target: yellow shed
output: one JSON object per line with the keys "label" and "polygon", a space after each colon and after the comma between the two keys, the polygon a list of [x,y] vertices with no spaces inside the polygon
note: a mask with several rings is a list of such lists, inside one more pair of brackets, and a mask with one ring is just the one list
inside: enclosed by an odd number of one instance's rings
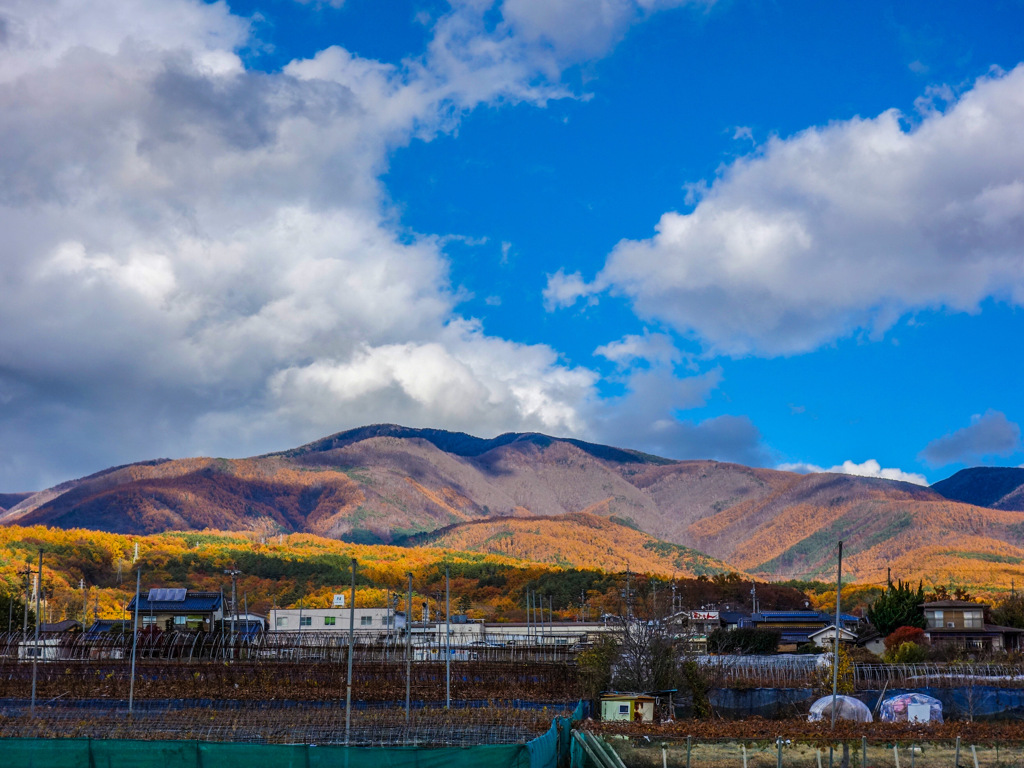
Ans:
{"label": "yellow shed", "polygon": [[612,693],[601,696],[601,719],[605,721],[619,721],[652,722],[654,718],[656,698],[645,694]]}

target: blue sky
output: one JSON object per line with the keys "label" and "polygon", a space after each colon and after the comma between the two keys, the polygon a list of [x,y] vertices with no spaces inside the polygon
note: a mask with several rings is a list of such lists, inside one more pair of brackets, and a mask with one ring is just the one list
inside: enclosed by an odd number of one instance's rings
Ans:
{"label": "blue sky", "polygon": [[8,234],[0,244],[0,491],[32,490],[115,464],[162,456],[241,456],[285,448],[343,429],[377,421],[453,429],[484,436],[515,430],[579,437],[681,458],[708,458],[804,471],[825,469],[931,482],[976,464],[1022,465],[1024,307],[1024,2],[827,4],[634,0],[373,1],[17,0],[0,7],[0,227]]}

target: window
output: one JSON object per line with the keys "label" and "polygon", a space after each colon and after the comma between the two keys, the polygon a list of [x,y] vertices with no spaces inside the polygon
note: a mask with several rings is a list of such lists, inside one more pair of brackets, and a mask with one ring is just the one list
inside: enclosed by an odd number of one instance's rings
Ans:
{"label": "window", "polygon": [[156,625],[157,621],[156,616],[142,616],[142,623],[143,627]]}
{"label": "window", "polygon": [[360,619],[360,626],[372,626],[372,616],[362,616]]}
{"label": "window", "polygon": [[177,626],[182,626],[187,624],[188,620],[188,616],[174,616],[174,624]]}
{"label": "window", "polygon": [[390,626],[394,624],[394,617],[390,616],[381,616],[381,624],[385,626]]}
{"label": "window", "polygon": [[629,715],[629,704],[619,704],[619,715]]}
{"label": "window", "polygon": [[311,622],[312,617],[308,616],[301,616],[299,621],[300,627],[305,626],[311,626],[312,620]]}
{"label": "window", "polygon": [[940,610],[936,610],[929,613],[928,618],[928,624],[929,628],[940,628],[945,627],[943,611]]}
{"label": "window", "polygon": [[288,617],[277,616],[276,621],[276,627],[286,627],[288,624]]}
{"label": "window", "polygon": [[980,610],[968,610],[964,612],[964,624],[965,628],[975,629],[979,629],[983,628],[983,612]]}
{"label": "window", "polygon": [[330,616],[324,616],[324,626],[334,626],[336,623],[336,617]]}

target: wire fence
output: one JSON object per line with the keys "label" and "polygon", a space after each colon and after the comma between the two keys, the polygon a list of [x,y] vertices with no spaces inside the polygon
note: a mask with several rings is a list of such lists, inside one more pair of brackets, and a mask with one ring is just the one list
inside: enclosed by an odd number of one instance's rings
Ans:
{"label": "wire fence", "polygon": [[[971,663],[871,664],[855,663],[852,670],[855,690],[877,690],[885,688],[957,688],[984,685],[996,686],[1002,688],[1024,688],[1024,666],[1017,664]],[[803,659],[788,657],[758,657],[718,656],[701,658],[701,668],[713,687],[756,688],[800,688],[813,687],[831,668],[819,661],[817,656],[808,656]]]}
{"label": "wire fence", "polygon": [[574,665],[552,662],[498,662],[480,661],[406,664],[398,661],[353,661],[351,683],[347,678],[347,664],[322,662],[265,663],[260,661],[199,661],[186,665],[163,659],[143,659],[137,662],[133,687],[130,664],[120,660],[57,661],[37,664],[11,662],[0,668],[0,697],[12,698],[25,697],[34,685],[40,699],[127,699],[132,688],[136,699],[222,699],[330,701],[344,696],[349,683],[355,699],[367,702],[404,702],[407,691],[412,698],[425,701],[468,700],[501,700],[566,701],[579,699],[579,685]]}
{"label": "wire fence", "polygon": [[292,744],[346,744],[353,746],[461,746],[522,743],[548,730],[555,715],[567,715],[572,708],[527,706],[517,702],[494,703],[476,702],[480,706],[438,707],[421,703],[410,708],[408,720],[403,707],[353,708],[347,729],[344,703],[318,706],[305,702],[207,702],[204,706],[182,701],[149,702],[128,712],[127,702],[89,702],[85,705],[57,701],[38,705],[33,716],[28,701],[0,701],[0,738],[71,738],[205,741]]}
{"label": "wire fence", "polygon": [[[318,631],[232,632],[228,621],[217,631],[168,631],[146,628],[137,632],[136,656],[141,659],[156,658],[186,663],[205,660],[258,660],[264,662],[324,661],[334,662],[347,660],[349,651],[348,633],[338,631]],[[365,661],[385,661],[404,660],[408,653],[414,661],[435,661],[449,655],[455,660],[552,662],[572,660],[584,645],[578,637],[546,635],[483,635],[472,641],[461,640],[456,636],[449,641],[443,632],[417,637],[414,644],[408,647],[399,632],[355,632],[352,648],[353,658]],[[33,632],[0,632],[0,667],[8,660],[28,660],[37,655],[42,661],[119,660],[131,657],[133,632],[43,632],[37,641]]]}
{"label": "wire fence", "polygon": [[[877,740],[866,737],[844,741],[807,741],[781,738],[773,740],[749,741],[730,739],[673,740],[645,737],[606,739],[626,768],[662,768],[666,766],[697,768],[1005,768],[1024,765],[1024,743],[1016,742],[973,743],[960,739],[929,740],[925,734],[902,741]],[[585,761],[586,768],[595,768],[595,761]]]}

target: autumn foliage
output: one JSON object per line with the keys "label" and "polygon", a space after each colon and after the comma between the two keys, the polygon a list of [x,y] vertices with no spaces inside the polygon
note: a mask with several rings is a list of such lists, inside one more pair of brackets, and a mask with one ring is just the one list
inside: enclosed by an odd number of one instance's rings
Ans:
{"label": "autumn foliage", "polygon": [[902,644],[908,642],[920,645],[925,645],[925,633],[923,629],[919,627],[909,626],[902,626],[887,636],[884,640],[886,651],[892,651],[899,648]]}

